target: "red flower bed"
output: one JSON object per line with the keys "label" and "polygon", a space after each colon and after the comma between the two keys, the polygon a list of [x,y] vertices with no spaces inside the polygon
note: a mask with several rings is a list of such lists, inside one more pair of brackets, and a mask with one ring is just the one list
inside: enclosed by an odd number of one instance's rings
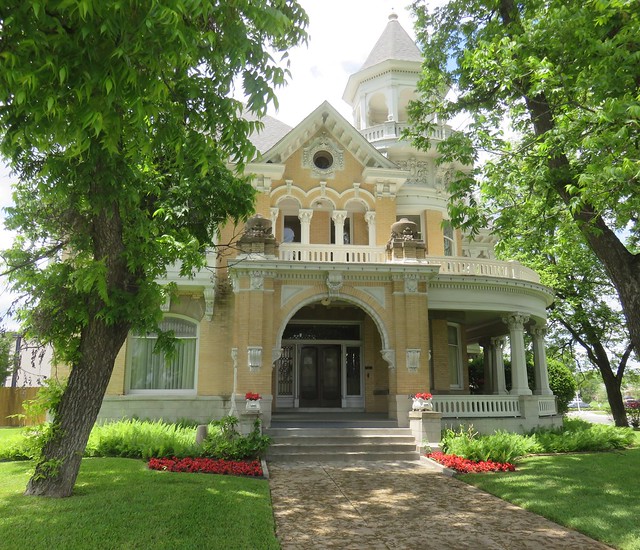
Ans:
{"label": "red flower bed", "polygon": [[175,472],[204,473],[211,473],[227,475],[253,476],[258,477],[264,476],[260,461],[256,460],[250,461],[237,461],[206,458],[150,458],[148,465],[150,469]]}
{"label": "red flower bed", "polygon": [[503,463],[488,461],[475,462],[465,458],[455,455],[448,455],[441,452],[433,452],[426,456],[447,467],[462,473],[504,472],[509,471],[515,471],[515,465],[508,463]]}

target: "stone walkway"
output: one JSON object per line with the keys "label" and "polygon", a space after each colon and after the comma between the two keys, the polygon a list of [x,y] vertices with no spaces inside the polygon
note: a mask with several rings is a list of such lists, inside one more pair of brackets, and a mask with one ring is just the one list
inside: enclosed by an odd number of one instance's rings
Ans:
{"label": "stone walkway", "polygon": [[283,550],[330,549],[481,549],[530,550],[549,549],[596,550],[610,548],[577,532],[570,530],[445,475],[423,463],[369,463],[351,464],[319,464],[315,463],[269,464],[271,491],[278,538]]}

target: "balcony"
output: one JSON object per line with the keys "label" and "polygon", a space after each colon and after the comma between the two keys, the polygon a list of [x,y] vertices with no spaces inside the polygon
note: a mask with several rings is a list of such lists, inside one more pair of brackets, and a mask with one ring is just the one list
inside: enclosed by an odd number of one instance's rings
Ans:
{"label": "balcony", "polygon": [[[383,264],[388,263],[384,247],[380,247],[345,245],[323,245],[292,243],[282,243],[279,247],[279,259],[283,261],[297,262],[344,263]],[[456,257],[428,256],[424,259],[414,261],[422,265],[439,265],[439,275],[463,275],[497,277],[536,283],[540,282],[539,275],[534,271],[514,261],[504,261]]]}
{"label": "balcony", "polygon": [[[371,143],[375,143],[383,140],[394,139],[399,139],[403,131],[409,127],[409,123],[390,121],[360,130],[360,133]],[[433,139],[443,140],[451,135],[452,131],[450,127],[445,125],[441,125],[433,129],[430,133],[429,137]]]}

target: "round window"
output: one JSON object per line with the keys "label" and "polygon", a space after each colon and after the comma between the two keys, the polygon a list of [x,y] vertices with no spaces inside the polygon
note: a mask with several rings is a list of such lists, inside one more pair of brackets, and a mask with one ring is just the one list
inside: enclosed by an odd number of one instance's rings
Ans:
{"label": "round window", "polygon": [[322,150],[315,153],[313,157],[313,163],[318,169],[325,170],[329,169],[332,165],[334,160],[332,155],[328,151]]}

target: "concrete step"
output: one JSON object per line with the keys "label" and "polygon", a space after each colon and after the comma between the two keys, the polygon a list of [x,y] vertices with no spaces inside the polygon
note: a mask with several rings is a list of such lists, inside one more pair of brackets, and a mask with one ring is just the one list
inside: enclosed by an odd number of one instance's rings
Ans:
{"label": "concrete step", "polygon": [[363,428],[359,427],[337,428],[318,427],[292,428],[272,428],[264,432],[272,438],[272,443],[267,452],[267,460],[274,462],[283,462],[302,461],[306,462],[339,461],[351,462],[363,460],[374,461],[411,461],[419,459],[415,441],[409,429],[401,428]]}
{"label": "concrete step", "polygon": [[271,462],[280,462],[284,463],[291,462],[345,462],[368,461],[394,461],[394,462],[419,460],[420,456],[417,451],[395,452],[360,452],[353,451],[341,453],[302,453],[304,452],[278,455],[271,455],[267,452],[267,460]]}

